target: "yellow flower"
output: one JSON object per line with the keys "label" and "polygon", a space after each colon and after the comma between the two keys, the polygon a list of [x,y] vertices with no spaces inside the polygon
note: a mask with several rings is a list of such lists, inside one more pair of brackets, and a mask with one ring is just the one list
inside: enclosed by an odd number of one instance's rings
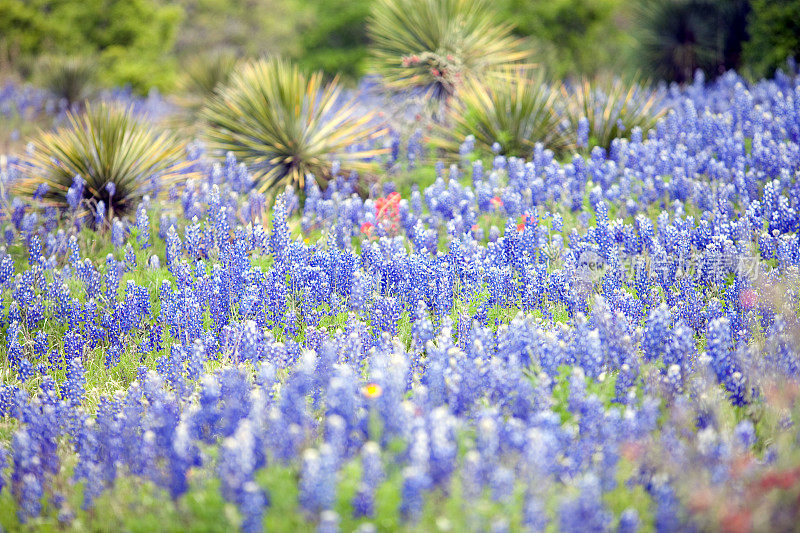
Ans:
{"label": "yellow flower", "polygon": [[380,397],[382,393],[382,388],[379,384],[375,383],[370,383],[362,388],[362,394],[366,397],[372,399]]}

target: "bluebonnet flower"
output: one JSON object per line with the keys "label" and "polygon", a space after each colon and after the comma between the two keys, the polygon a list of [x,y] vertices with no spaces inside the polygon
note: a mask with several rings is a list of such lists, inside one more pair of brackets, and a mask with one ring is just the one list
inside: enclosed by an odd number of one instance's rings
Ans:
{"label": "bluebonnet flower", "polygon": [[123,245],[125,237],[125,229],[122,222],[118,218],[114,218],[112,222],[111,234],[111,238],[112,244],[116,247],[120,247]]}
{"label": "bluebonnet flower", "polygon": [[618,531],[620,533],[636,533],[639,529],[640,525],[640,521],[638,513],[635,509],[629,508],[624,511],[620,515]]}
{"label": "bluebonnet flower", "polygon": [[137,231],[137,238],[140,248],[144,249],[150,246],[150,223],[146,207],[144,203],[140,203],[137,208],[135,223]]}
{"label": "bluebonnet flower", "polygon": [[581,117],[578,123],[577,128],[577,146],[580,148],[588,148],[589,136],[589,120],[585,117]]}
{"label": "bluebonnet flower", "polygon": [[84,183],[85,183],[82,177],[76,175],[73,180],[72,184],[68,190],[66,196],[67,202],[71,209],[74,211],[83,200]]}
{"label": "bluebonnet flower", "polygon": [[94,222],[95,226],[101,226],[105,219],[105,210],[106,212],[105,201],[101,200],[97,202],[95,210],[95,215]]}
{"label": "bluebonnet flower", "polygon": [[424,492],[430,487],[431,481],[429,477],[421,467],[417,466],[409,466],[404,469],[403,476],[401,493],[402,499],[400,510],[403,517],[413,523],[418,521],[421,517],[425,500],[424,497]]}
{"label": "bluebonnet flower", "polygon": [[579,485],[580,492],[578,496],[569,498],[562,502],[559,511],[559,527],[561,531],[570,532],[587,531],[608,531],[611,525],[612,515],[605,507],[602,501],[599,480],[591,474],[587,474],[580,480]]}
{"label": "bluebonnet flower", "polygon": [[303,508],[310,512],[315,514],[332,509],[335,495],[335,466],[332,451],[328,445],[323,445],[321,450],[309,449],[304,452],[299,488],[300,490],[299,501]]}

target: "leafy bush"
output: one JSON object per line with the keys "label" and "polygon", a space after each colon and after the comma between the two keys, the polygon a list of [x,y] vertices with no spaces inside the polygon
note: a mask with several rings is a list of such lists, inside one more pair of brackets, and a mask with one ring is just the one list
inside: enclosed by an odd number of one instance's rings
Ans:
{"label": "leafy bush", "polygon": [[795,57],[800,56],[800,1],[794,0],[751,0],[752,9],[748,21],[748,31],[751,39],[744,45],[744,52],[747,63],[755,74],[764,75],[772,73],[786,61],[787,57]]}
{"label": "leafy bush", "polygon": [[[132,110],[105,104],[88,105],[83,113],[68,113],[68,125],[53,132],[42,131],[33,141],[33,150],[26,161],[31,167],[29,175],[18,183],[19,192],[41,200],[46,204],[64,208],[77,201],[102,202],[109,208],[108,214],[129,212],[145,195],[157,192],[154,187],[172,181],[181,175],[183,147],[170,133],[155,131],[153,125],[136,116]],[[77,175],[82,178],[82,194],[80,198],[69,198],[70,190]]]}
{"label": "leafy bush", "polygon": [[78,54],[95,58],[99,66],[98,73],[100,80],[110,85],[130,84],[143,93],[152,87],[166,88],[170,86],[175,69],[167,55],[172,45],[176,29],[182,15],[181,9],[152,0],[0,0],[0,41],[20,59],[47,53],[70,55]]}
{"label": "leafy bush", "polygon": [[671,81],[683,82],[692,79],[695,69],[701,69],[712,76],[739,65],[742,45],[746,35],[746,18],[749,7],[748,0],[645,0],[635,5],[640,35],[638,55],[643,69],[656,77]]}
{"label": "leafy bush", "polygon": [[608,149],[613,139],[624,137],[629,138],[633,129],[639,127],[644,133],[654,127],[659,117],[663,114],[659,94],[646,88],[635,79],[601,77],[593,80],[583,79],[573,86],[562,86],[562,93],[567,104],[564,109],[579,145],[586,148],[598,146]]}
{"label": "leafy bush", "polygon": [[336,80],[324,86],[322,72],[308,75],[297,66],[283,59],[272,58],[248,62],[234,72],[229,83],[212,96],[202,112],[206,123],[205,136],[213,152],[223,155],[229,151],[251,168],[262,192],[288,183],[304,188],[306,175],[313,175],[320,183],[330,178],[332,159],[338,159],[343,170],[370,173],[375,165],[368,160],[384,151],[369,147],[376,133],[373,114],[361,111],[353,100],[345,101],[342,97],[342,88]]}
{"label": "leafy bush", "polygon": [[172,0],[170,4],[179,5],[185,15],[176,33],[174,51],[181,60],[207,54],[209,50],[228,49],[243,57],[257,57],[267,53],[274,53],[293,56],[302,54],[300,40],[316,21],[314,14],[316,2],[312,3],[307,0],[253,0],[234,2],[227,0]]}
{"label": "leafy bush", "polygon": [[630,59],[627,55],[632,47],[633,39],[626,27],[626,13],[629,9],[626,0],[552,0],[542,1],[520,0],[501,0],[495,3],[504,20],[513,20],[515,25],[514,34],[530,37],[536,49],[535,60],[537,67],[545,68],[550,76],[557,79],[576,74],[592,74],[601,70],[619,66]]}
{"label": "leafy bush", "polygon": [[511,69],[489,75],[484,83],[474,79],[464,84],[448,110],[446,122],[439,127],[432,144],[453,154],[458,152],[460,145],[468,135],[474,136],[476,149],[488,153],[495,143],[499,143],[502,155],[529,156],[535,144],[540,142],[557,152],[563,152],[570,144],[560,125],[560,118],[554,108],[556,93],[540,74],[536,74],[529,69]]}
{"label": "leafy bush", "polygon": [[368,22],[368,33],[373,42],[371,50],[374,70],[383,77],[389,87],[400,90],[415,87],[433,87],[437,95],[451,95],[462,81],[479,76],[496,67],[523,60],[529,57],[522,41],[512,35],[512,25],[499,23],[486,0],[377,0]]}
{"label": "leafy bush", "polygon": [[371,0],[327,0],[323,2],[314,2],[310,14],[301,21],[302,27],[299,33],[299,50],[294,55],[302,67],[312,70],[322,70],[329,75],[341,75],[350,79],[355,79],[364,74],[369,39],[367,35],[366,22],[370,12]]}

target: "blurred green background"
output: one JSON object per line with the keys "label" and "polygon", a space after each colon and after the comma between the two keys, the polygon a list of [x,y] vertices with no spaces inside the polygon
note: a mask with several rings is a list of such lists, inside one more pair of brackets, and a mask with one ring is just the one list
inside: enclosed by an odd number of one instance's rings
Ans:
{"label": "blurred green background", "polygon": [[[85,57],[93,63],[98,83],[108,86],[129,85],[142,94],[153,87],[168,92],[176,89],[183,66],[192,59],[221,49],[243,57],[276,53],[295,59],[308,68],[319,69],[352,82],[367,72],[367,23],[371,0],[156,0],[0,0],[0,65],[5,75],[34,80],[42,57]],[[769,75],[800,51],[800,0],[498,0],[493,3],[499,19],[514,24],[519,35],[526,37],[535,51],[536,63],[556,78],[609,72],[623,74],[638,72],[651,79],[683,82],[699,67],[710,77],[733,67],[751,79]]]}

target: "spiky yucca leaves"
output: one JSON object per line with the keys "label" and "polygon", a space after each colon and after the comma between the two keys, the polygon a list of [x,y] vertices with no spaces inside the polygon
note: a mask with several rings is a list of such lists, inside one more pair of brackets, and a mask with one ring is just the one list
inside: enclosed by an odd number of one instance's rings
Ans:
{"label": "spiky yucca leaves", "polygon": [[181,90],[195,97],[202,99],[211,95],[216,88],[227,83],[236,66],[238,60],[236,55],[230,50],[218,50],[208,54],[199,56],[193,59],[187,64],[180,83]]}
{"label": "spiky yucca leaves", "polygon": [[308,75],[295,65],[283,59],[273,58],[248,62],[236,69],[228,83],[209,99],[201,114],[205,122],[205,137],[212,151],[222,156],[229,151],[250,168],[261,192],[288,184],[304,189],[306,176],[311,175],[321,184],[330,177],[332,160],[338,160],[343,171],[356,171],[367,176],[377,169],[371,159],[387,150],[371,148],[372,140],[381,133],[376,127],[374,114],[361,111],[354,100],[345,100],[342,96],[342,88],[336,79],[324,86],[322,72]]}
{"label": "spiky yucca leaves", "polygon": [[496,142],[500,145],[502,154],[517,156],[530,156],[534,146],[538,141],[558,153],[565,151],[570,145],[554,107],[556,92],[546,81],[542,75],[529,69],[517,68],[490,73],[482,82],[476,79],[466,82],[448,110],[446,123],[438,126],[432,141],[433,145],[443,149],[451,155],[458,154],[460,145],[468,135],[474,136],[476,149],[488,153]]}
{"label": "spiky yucca leaves", "polygon": [[[174,180],[185,177],[186,162],[183,158],[184,146],[170,133],[156,131],[154,125],[135,115],[131,109],[103,103],[97,105],[87,105],[83,113],[68,113],[67,125],[51,132],[43,130],[33,141],[33,150],[25,160],[30,166],[27,177],[17,184],[18,192],[40,199],[44,204],[67,208],[67,193],[76,175],[84,179],[83,199],[95,202],[102,200],[109,209],[108,213],[129,213],[146,194],[166,191]],[[113,183],[114,194],[110,195],[107,185]]]}
{"label": "spiky yucca leaves", "polygon": [[562,91],[565,108],[575,138],[580,136],[580,121],[585,118],[584,129],[588,124],[588,138],[583,131],[585,148],[589,149],[595,145],[608,149],[615,138],[630,138],[632,129],[639,126],[644,134],[653,127],[664,112],[659,93],[646,88],[637,78],[621,78],[601,77],[593,80],[585,79],[578,82],[574,87],[562,86]]}
{"label": "spiky yucca leaves", "polygon": [[47,56],[40,59],[37,65],[37,76],[40,84],[58,98],[65,101],[70,109],[89,95],[96,73],[95,65],[90,59],[81,57],[63,57]]}
{"label": "spiky yucca leaves", "polygon": [[498,23],[488,0],[376,0],[368,24],[368,33],[371,39],[372,66],[390,88],[400,90],[416,87],[432,87],[439,96],[450,96],[466,79],[479,77],[489,70],[512,63],[526,60],[529,56],[523,41],[512,35],[512,25]]}

